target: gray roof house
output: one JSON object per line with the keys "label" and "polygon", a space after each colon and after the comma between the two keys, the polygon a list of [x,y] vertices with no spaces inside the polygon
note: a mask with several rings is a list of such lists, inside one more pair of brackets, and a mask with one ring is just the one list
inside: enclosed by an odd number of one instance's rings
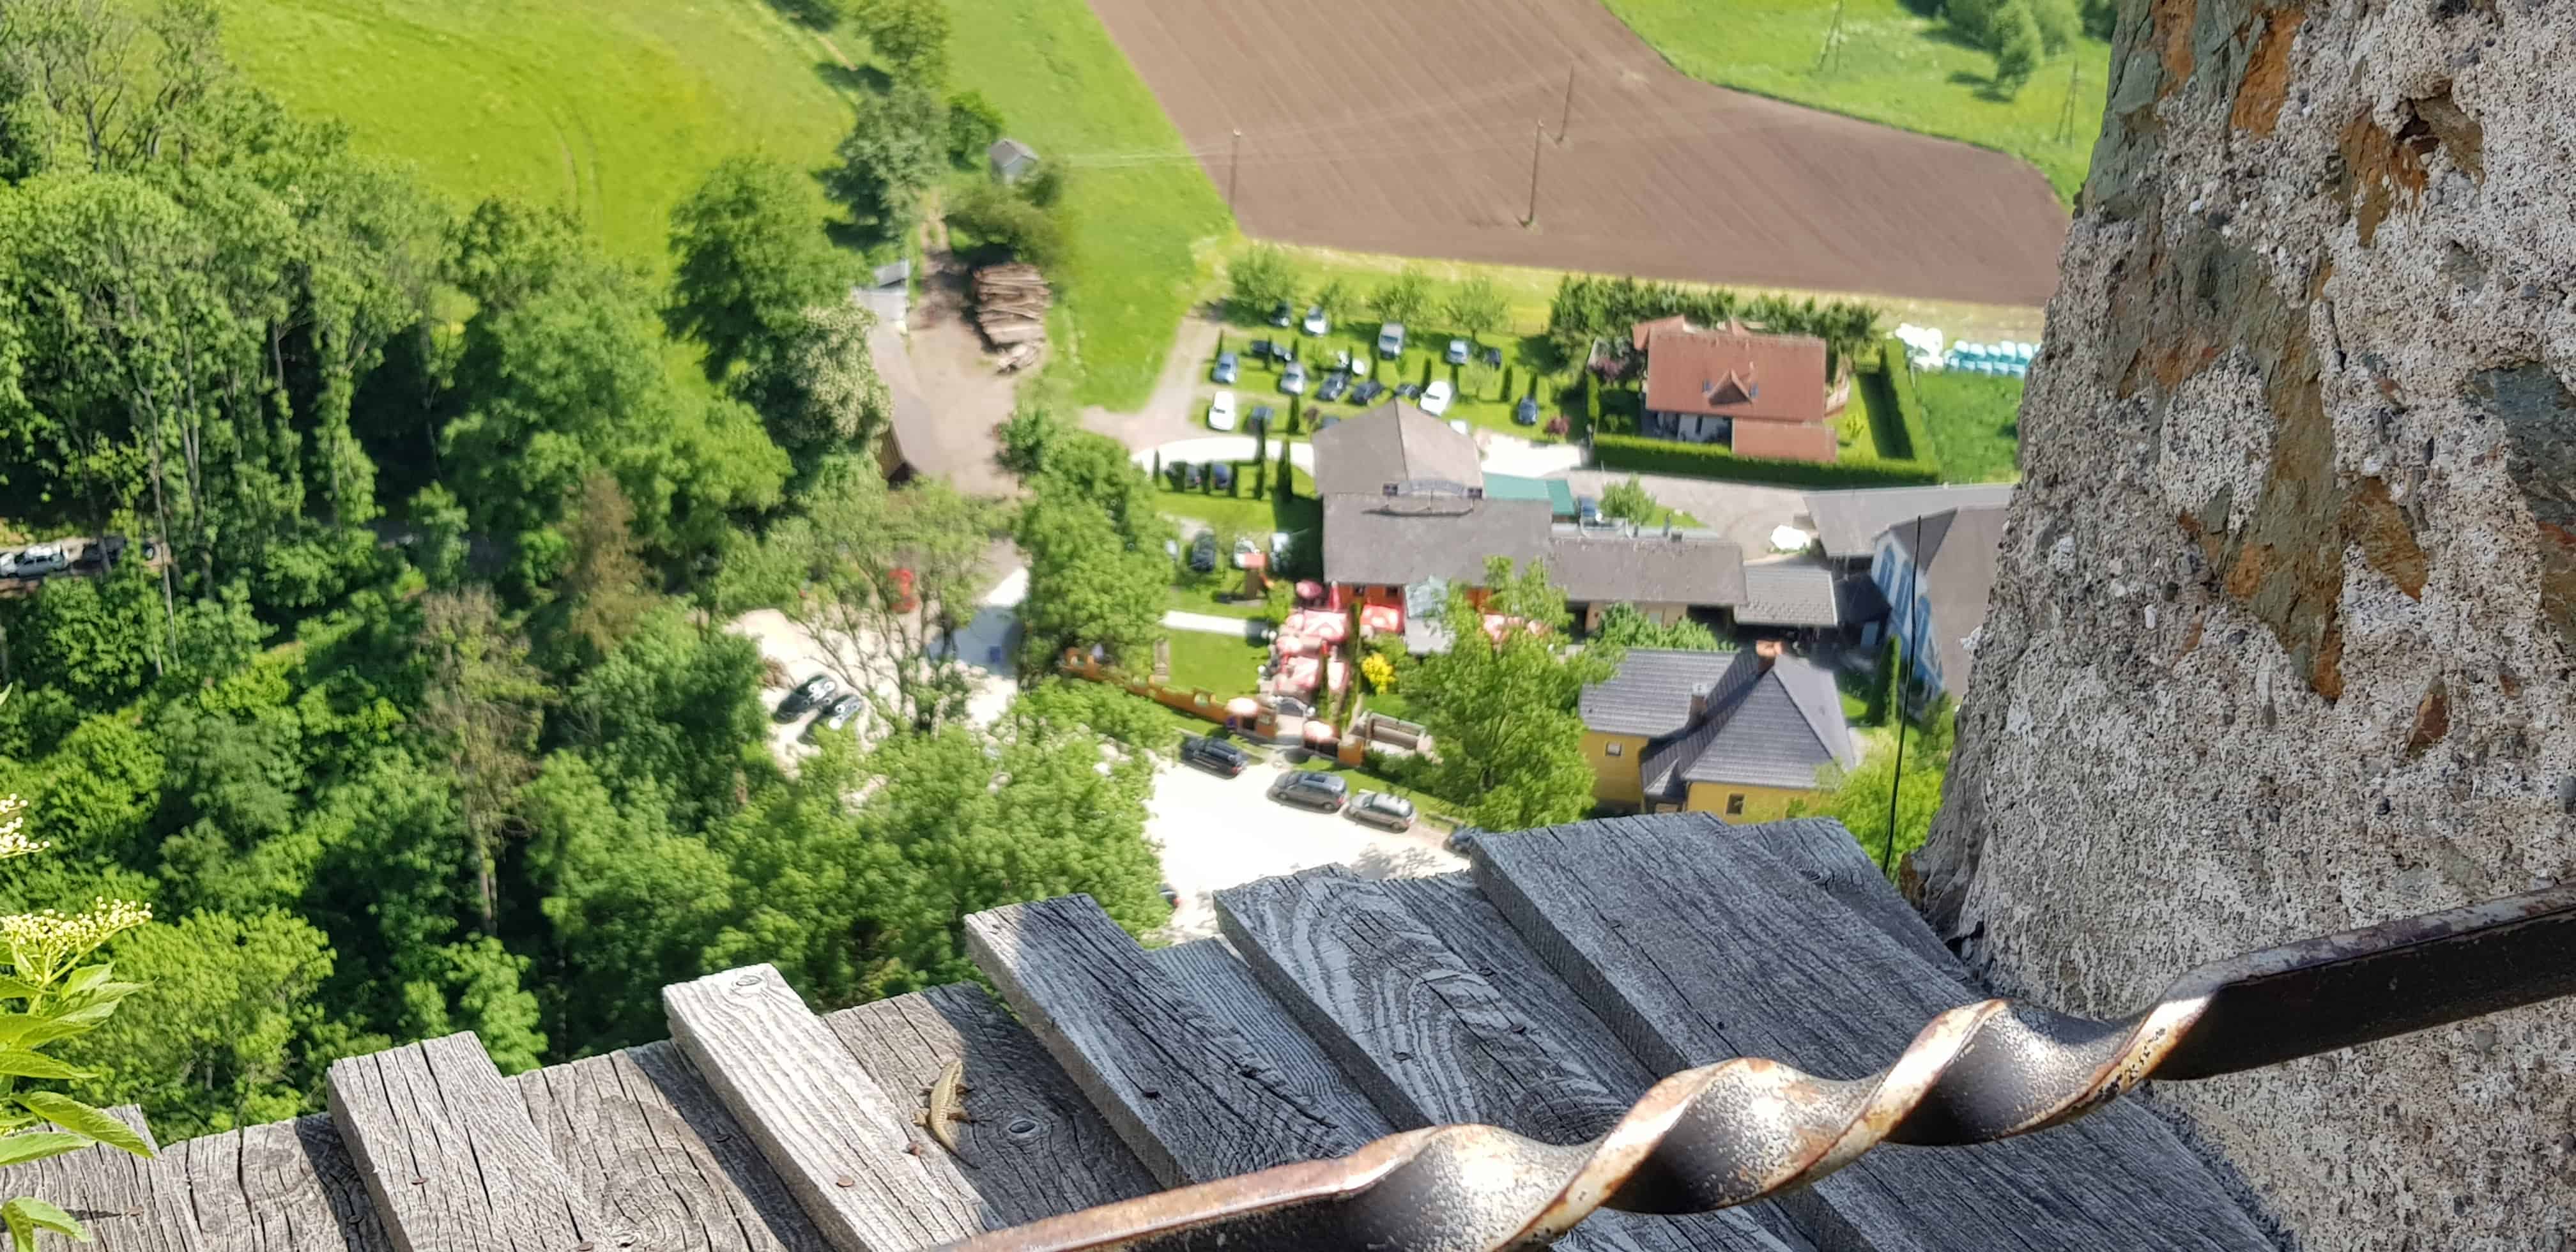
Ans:
{"label": "gray roof house", "polygon": [[988,146],[988,160],[992,175],[1005,183],[1015,182],[1036,168],[1039,158],[1034,149],[1019,140],[1005,137]]}
{"label": "gray roof house", "polygon": [[1891,607],[1892,629],[1905,644],[1919,692],[1963,697],[1973,672],[1973,649],[1970,640],[1981,629],[1994,583],[2009,510],[2003,505],[1954,509],[1894,525],[1879,536],[1870,576]]}
{"label": "gray roof house", "polygon": [[1804,498],[1808,521],[1829,560],[1865,563],[1874,557],[1879,536],[1892,527],[1931,514],[1964,508],[2001,507],[2010,503],[2015,485],[2006,483],[1806,492]]}
{"label": "gray roof house", "polygon": [[1814,790],[1825,767],[1850,767],[1858,762],[1833,677],[1825,671],[1767,645],[1733,653],[1632,649],[1615,677],[1583,691],[1578,709],[1589,731],[1649,739],[1634,764],[1644,807],[1671,808],[1690,803],[1693,783],[1789,790]]}

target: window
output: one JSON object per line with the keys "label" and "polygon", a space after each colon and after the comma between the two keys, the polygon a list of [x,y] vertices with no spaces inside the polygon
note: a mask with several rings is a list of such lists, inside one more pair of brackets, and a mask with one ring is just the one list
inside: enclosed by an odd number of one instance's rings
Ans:
{"label": "window", "polygon": [[1731,793],[1728,798],[1725,810],[1727,816],[1739,816],[1743,814],[1746,796],[1741,793]]}
{"label": "window", "polygon": [[1608,757],[1621,757],[1624,753],[1624,744],[1616,742],[1609,742],[1604,745],[1604,754]]}

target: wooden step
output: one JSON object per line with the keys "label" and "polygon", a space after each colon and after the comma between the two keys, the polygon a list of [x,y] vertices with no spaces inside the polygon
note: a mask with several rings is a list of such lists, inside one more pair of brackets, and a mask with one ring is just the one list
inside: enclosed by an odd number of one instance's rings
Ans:
{"label": "wooden step", "polygon": [[1280,1082],[1314,1107],[1331,1110],[1336,1119],[1373,1139],[1401,1128],[1396,1121],[1368,1097],[1357,1083],[1296,1020],[1222,940],[1210,938],[1154,949],[1147,955],[1205,1009],[1255,1041],[1273,1061]]}
{"label": "wooden step", "polygon": [[953,1157],[923,1125],[907,1127],[919,1155],[934,1172],[978,1197],[981,1228],[997,1229],[1153,1192],[1156,1182],[1036,1040],[979,986],[959,983],[826,1014],[822,1019],[879,1085],[897,1099],[921,1099],[951,1065],[961,1066],[965,1120],[947,1123],[959,1149]]}
{"label": "wooden step", "polygon": [[1144,953],[1088,896],[1071,896],[973,914],[965,922],[973,957],[1021,1019],[1162,1184],[1176,1186],[1245,1173],[1288,1162],[1345,1155],[1389,1129],[1367,1105],[1321,1104],[1285,1072],[1278,1057],[1238,1025],[1214,1014]]}
{"label": "wooden step", "polygon": [[[393,1245],[357,1166],[330,1115],[314,1114],[284,1122],[269,1123],[189,1140],[166,1149],[157,1164],[156,1182],[177,1200],[191,1218],[195,1236],[186,1246],[211,1252],[389,1252]],[[106,1248],[129,1246],[102,1238]]]}
{"label": "wooden step", "polygon": [[771,966],[758,964],[667,987],[663,993],[672,1036],[833,1246],[851,1252],[900,1252],[959,1239],[982,1230],[975,1193],[956,1184],[953,1172],[924,1159],[908,1134],[910,1100],[900,1105],[861,1069],[854,1057]]}
{"label": "wooden step", "polygon": [[[116,1148],[96,1145],[73,1152],[0,1170],[0,1199],[28,1195],[60,1207],[87,1226],[101,1248],[175,1250],[185,1247],[189,1225],[186,1192],[165,1182],[175,1176],[160,1159],[140,1157]],[[133,1106],[118,1106],[105,1110],[158,1149],[142,1113]],[[69,1243],[47,1235],[47,1244]]]}
{"label": "wooden step", "polygon": [[516,1088],[503,1079],[474,1035],[465,1032],[333,1063],[327,1074],[330,1113],[396,1249],[405,1252],[564,1252],[586,1242],[599,1249],[633,1247],[634,1232],[594,1211],[536,1133]]}
{"label": "wooden step", "polygon": [[[1218,891],[1215,900],[1221,926],[1262,982],[1400,1126],[1488,1123],[1551,1144],[1581,1143],[1603,1134],[1623,1116],[1638,1093],[1613,1088],[1548,1027],[1411,913],[1388,886],[1331,865]],[[1740,1249],[1744,1252],[1784,1252],[1784,1245],[1745,1212],[1665,1217],[1610,1212],[1587,1221],[1563,1246],[1617,1252]]]}
{"label": "wooden step", "polygon": [[[1645,1064],[1665,1073],[1739,1056],[1768,1057],[1826,1077],[1853,1079],[1896,1059],[1930,1017],[1977,998],[1954,971],[1843,900],[1862,884],[1847,883],[1840,899],[1772,849],[1769,829],[1618,819],[1478,838],[1471,853],[1476,881],[1525,939]],[[1951,1249],[2262,1251],[2272,1246],[2194,1157],[2144,1108],[2124,1102],[2081,1121],[2031,1136],[1962,1149],[1872,1151],[1813,1190],[1865,1246],[1885,1252],[1946,1252]],[[1849,1237],[1833,1231],[1810,1232],[1821,1247]]]}
{"label": "wooden step", "polygon": [[746,1133],[674,1044],[661,1042],[523,1073],[513,1080],[531,1123],[592,1211],[616,1214],[643,1248],[704,1249],[708,1252],[822,1252],[830,1246]]}

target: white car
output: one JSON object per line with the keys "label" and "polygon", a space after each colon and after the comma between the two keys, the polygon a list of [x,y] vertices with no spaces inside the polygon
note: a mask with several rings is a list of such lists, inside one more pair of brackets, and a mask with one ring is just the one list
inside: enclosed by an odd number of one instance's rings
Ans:
{"label": "white car", "polygon": [[1423,410],[1434,415],[1442,414],[1451,404],[1454,398],[1454,389],[1451,383],[1446,379],[1434,381],[1422,394],[1418,403]]}
{"label": "white car", "polygon": [[1321,336],[1329,332],[1330,325],[1329,320],[1320,305],[1309,307],[1301,326],[1303,333],[1309,336]]}
{"label": "white car", "polygon": [[37,544],[29,547],[13,556],[0,557],[0,575],[30,578],[42,577],[67,569],[70,563],[65,549],[59,544]]}
{"label": "white car", "polygon": [[1208,424],[1211,429],[1219,431],[1234,431],[1237,425],[1235,394],[1230,390],[1220,390],[1213,396],[1208,413]]}

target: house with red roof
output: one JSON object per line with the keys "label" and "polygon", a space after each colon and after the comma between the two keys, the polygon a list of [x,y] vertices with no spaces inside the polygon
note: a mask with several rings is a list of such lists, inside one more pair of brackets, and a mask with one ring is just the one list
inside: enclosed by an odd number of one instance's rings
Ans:
{"label": "house with red roof", "polygon": [[1698,328],[1679,316],[1638,323],[1632,330],[1632,347],[1646,361],[1640,433],[1650,437],[1705,443],[1722,442],[1743,457],[1830,463],[1836,459],[1837,439],[1834,419],[1848,406],[1850,381],[1828,379],[1826,343],[1815,336],[1767,334],[1732,321],[1718,328]]}

